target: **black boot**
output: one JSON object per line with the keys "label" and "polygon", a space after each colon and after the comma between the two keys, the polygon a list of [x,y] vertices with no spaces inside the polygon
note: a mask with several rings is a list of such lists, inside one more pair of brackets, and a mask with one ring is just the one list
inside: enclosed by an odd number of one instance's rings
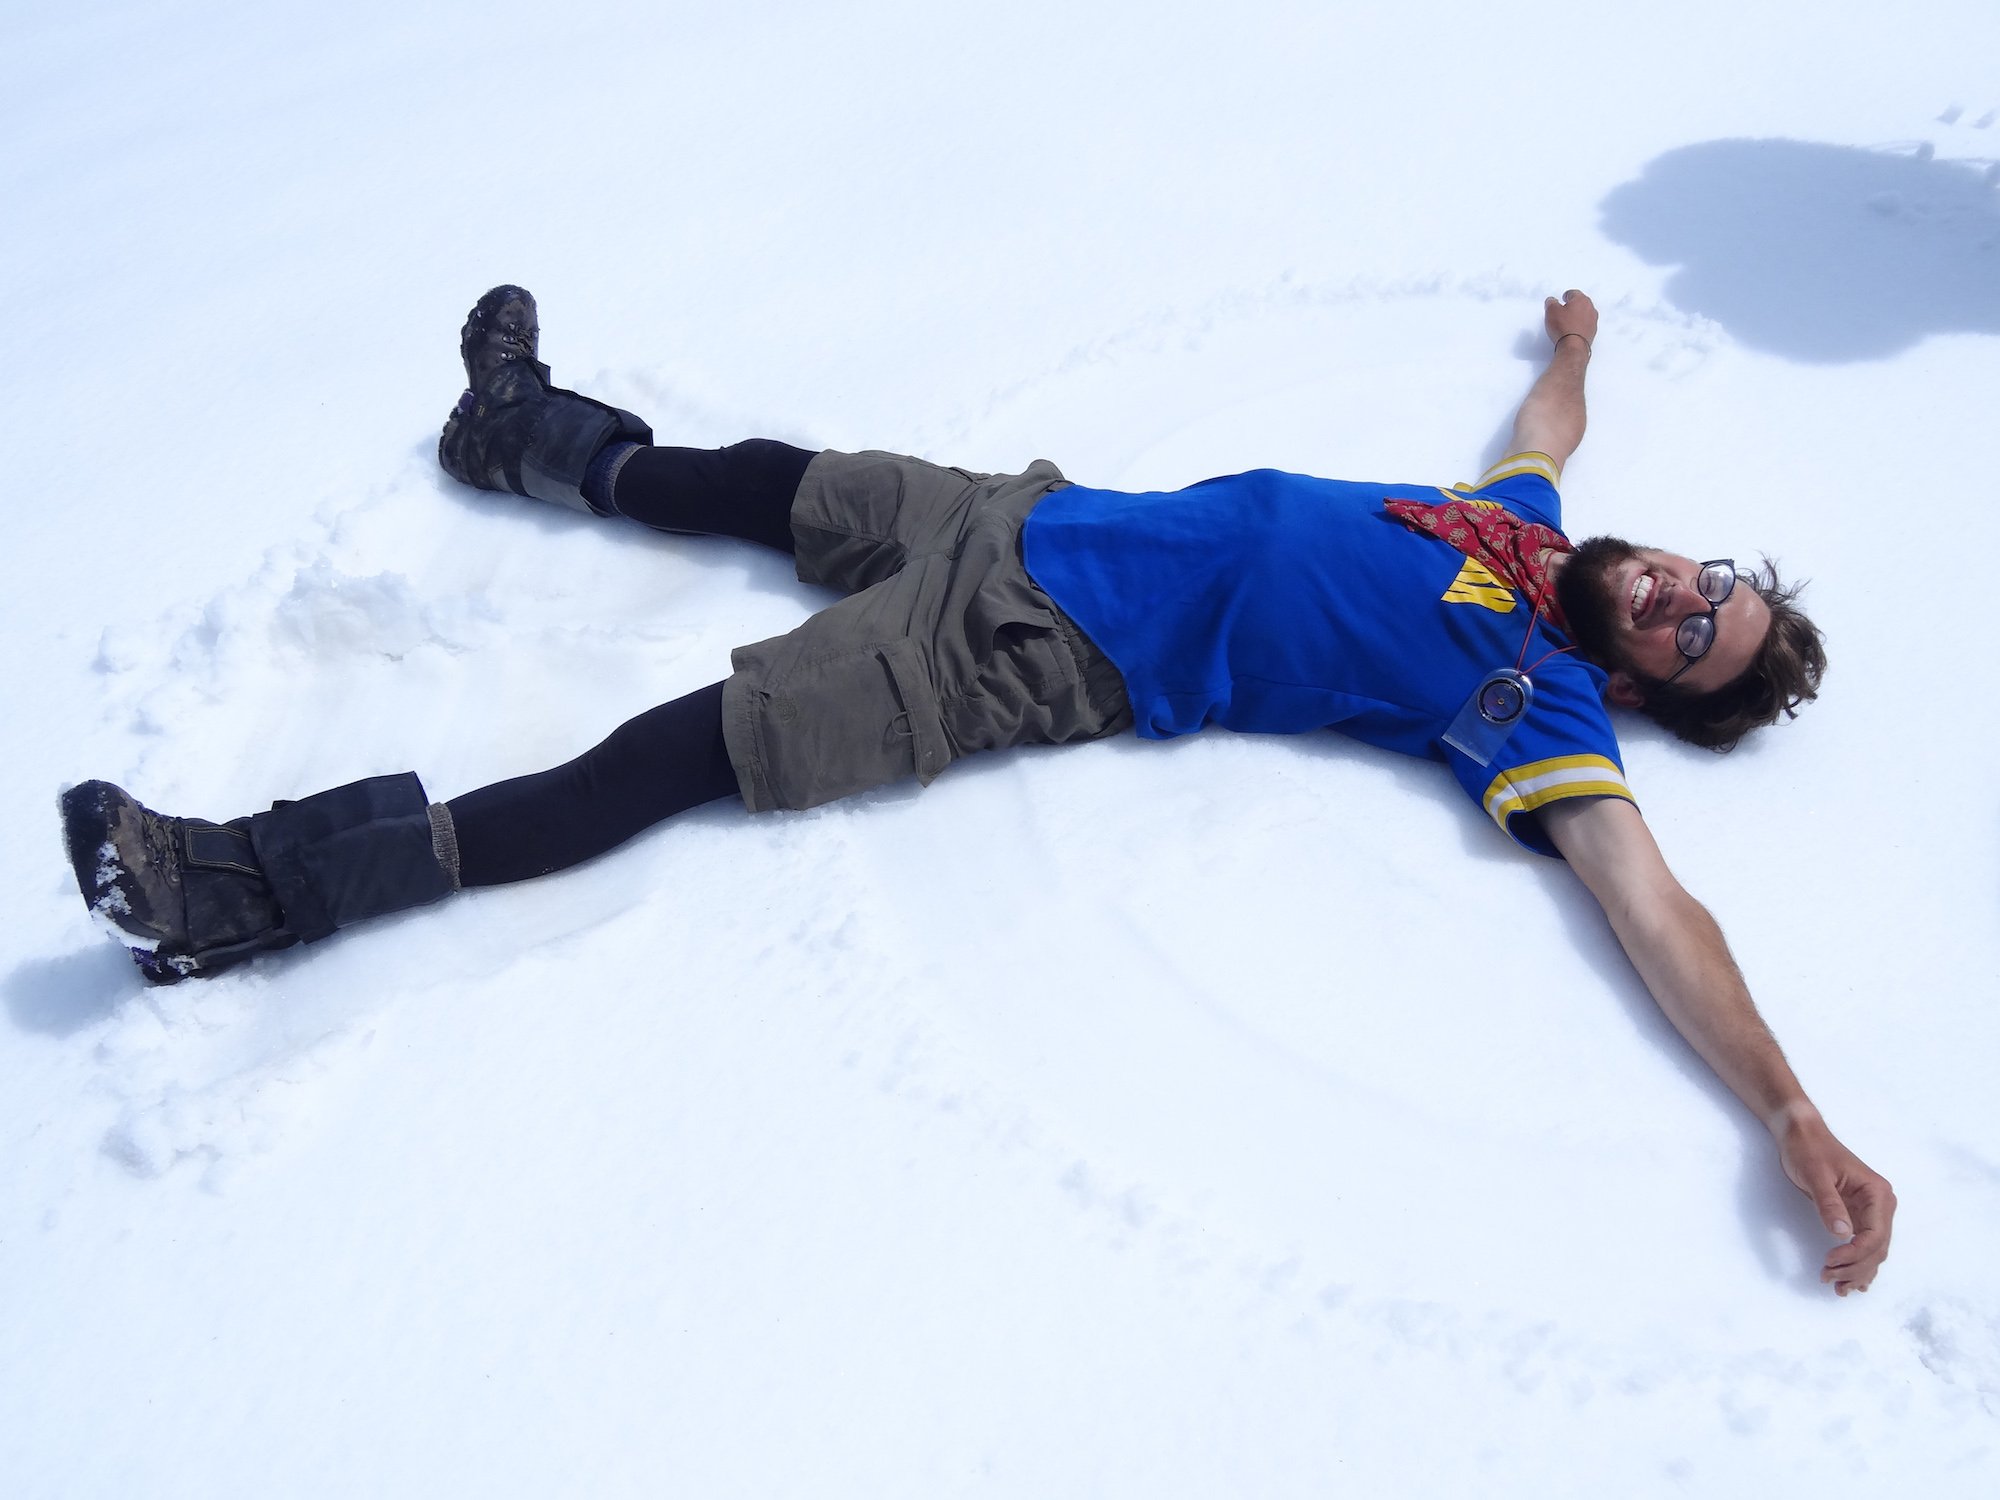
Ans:
{"label": "black boot", "polygon": [[584,500],[580,489],[590,461],[610,441],[652,443],[651,429],[635,415],[550,385],[550,370],[537,359],[539,328],[534,298],[523,288],[502,285],[487,292],[470,312],[461,333],[461,350],[469,386],[446,421],[439,443],[439,462],[452,477],[476,487],[534,497],[593,514],[610,514]]}
{"label": "black boot", "polygon": [[60,804],[70,859],[80,888],[91,909],[133,940],[132,955],[148,978],[161,984],[214,975],[266,950],[317,940],[358,921],[440,899],[456,886],[456,874],[439,856],[432,814],[417,776],[407,774],[363,780],[225,824],[155,813],[112,784],[95,780],[64,791]]}

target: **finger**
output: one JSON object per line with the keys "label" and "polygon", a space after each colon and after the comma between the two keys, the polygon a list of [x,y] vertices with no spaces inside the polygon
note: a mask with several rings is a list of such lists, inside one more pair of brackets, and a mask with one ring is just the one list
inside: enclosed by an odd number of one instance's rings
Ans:
{"label": "finger", "polygon": [[1876,1254],[1854,1253],[1850,1247],[1843,1246],[1830,1253],[1821,1273],[1822,1281],[1858,1283],[1863,1286],[1870,1284],[1879,1272],[1883,1256]]}
{"label": "finger", "polygon": [[1888,1249],[1888,1238],[1886,1232],[1879,1230],[1869,1230],[1858,1234],[1844,1245],[1835,1247],[1835,1253],[1843,1253],[1857,1263],[1864,1261],[1879,1265],[1886,1257]]}
{"label": "finger", "polygon": [[1572,288],[1565,291],[1562,300],[1566,306],[1573,299],[1581,298],[1584,294],[1578,289]]}
{"label": "finger", "polygon": [[1853,1219],[1858,1228],[1850,1245],[1856,1255],[1877,1265],[1886,1258],[1891,1236],[1891,1214],[1870,1183],[1850,1191],[1848,1195],[1853,1207]]}
{"label": "finger", "polygon": [[1814,1173],[1815,1180],[1806,1188],[1827,1231],[1843,1239],[1853,1236],[1855,1232],[1849,1208],[1842,1197],[1836,1180],[1830,1172]]}
{"label": "finger", "polygon": [[1851,1188],[1846,1195],[1854,1210],[1854,1221],[1863,1236],[1878,1234],[1886,1241],[1893,1216],[1893,1193],[1886,1184],[1874,1181],[1864,1181]]}

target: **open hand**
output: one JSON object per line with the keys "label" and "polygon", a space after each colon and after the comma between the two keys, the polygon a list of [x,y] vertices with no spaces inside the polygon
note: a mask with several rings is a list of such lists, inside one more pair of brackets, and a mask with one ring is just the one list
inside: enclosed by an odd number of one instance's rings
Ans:
{"label": "open hand", "polygon": [[1815,1113],[1793,1116],[1779,1131],[1780,1162],[1793,1183],[1813,1201],[1827,1230],[1842,1240],[1827,1253],[1820,1277],[1840,1295],[1868,1289],[1888,1252],[1897,1200],[1890,1184],[1840,1143]]}

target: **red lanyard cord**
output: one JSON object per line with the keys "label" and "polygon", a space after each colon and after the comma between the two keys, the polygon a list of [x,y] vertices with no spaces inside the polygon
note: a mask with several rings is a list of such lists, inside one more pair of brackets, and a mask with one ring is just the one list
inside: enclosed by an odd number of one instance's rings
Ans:
{"label": "red lanyard cord", "polygon": [[1531,679],[1533,671],[1553,656],[1575,651],[1574,644],[1551,649],[1536,660],[1532,666],[1522,670],[1521,663],[1525,657],[1536,624],[1542,612],[1548,585],[1545,577],[1542,588],[1538,590],[1530,620],[1520,651],[1517,655],[1516,671]]}

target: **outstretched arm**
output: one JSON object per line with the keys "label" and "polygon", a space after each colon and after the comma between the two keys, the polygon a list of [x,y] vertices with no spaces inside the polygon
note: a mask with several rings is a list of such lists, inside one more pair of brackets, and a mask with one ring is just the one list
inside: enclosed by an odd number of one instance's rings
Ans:
{"label": "outstretched arm", "polygon": [[1541,452],[1551,457],[1560,469],[1579,446],[1586,428],[1585,377],[1599,318],[1590,297],[1572,288],[1559,300],[1550,296],[1545,303],[1545,326],[1553,343],[1551,361],[1522,404],[1514,423],[1512,452]]}
{"label": "outstretched arm", "polygon": [[1821,1276],[1840,1294],[1867,1289],[1887,1255],[1896,1200],[1889,1184],[1839,1143],[1811,1103],[1758,1012],[1713,918],[1674,878],[1636,807],[1622,800],[1602,798],[1553,804],[1540,813],[1549,836],[1599,902],[1634,966],[1673,1025],[1773,1135],[1786,1174],[1814,1203],[1827,1230],[1842,1240],[1827,1253]]}

